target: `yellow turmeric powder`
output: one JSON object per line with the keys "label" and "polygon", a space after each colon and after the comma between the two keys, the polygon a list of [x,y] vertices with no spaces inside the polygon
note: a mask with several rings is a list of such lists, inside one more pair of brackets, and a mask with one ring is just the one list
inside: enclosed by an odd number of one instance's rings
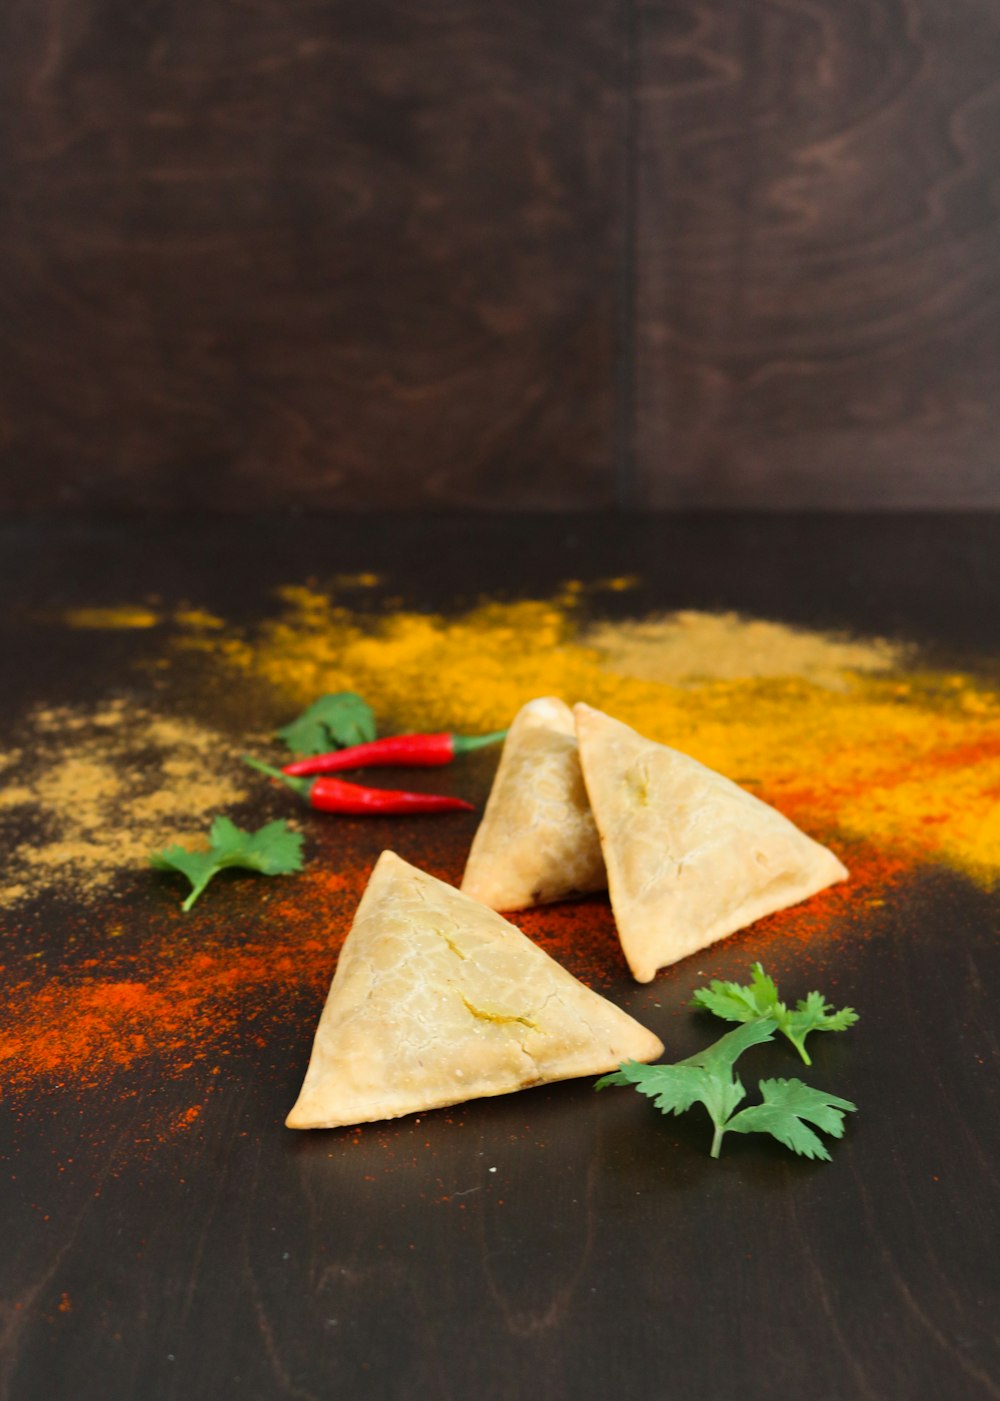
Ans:
{"label": "yellow turmeric powder", "polygon": [[250,634],[227,631],[185,639],[228,669],[266,682],[293,710],[324,692],[350,688],[366,695],[385,730],[447,729],[470,733],[503,727],[525,701],[542,693],[583,700],[608,711],[650,737],[689,753],[773,802],[822,840],[856,836],[903,855],[950,862],[988,885],[1000,875],[1000,701],[994,690],[970,676],[915,670],[907,650],[879,640],[845,639],[759,620],[691,612],[588,627],[580,602],[583,590],[569,586],[555,599],[486,604],[453,618],[402,609],[378,617],[347,609],[319,591],[293,587],[281,590],[282,611]]}

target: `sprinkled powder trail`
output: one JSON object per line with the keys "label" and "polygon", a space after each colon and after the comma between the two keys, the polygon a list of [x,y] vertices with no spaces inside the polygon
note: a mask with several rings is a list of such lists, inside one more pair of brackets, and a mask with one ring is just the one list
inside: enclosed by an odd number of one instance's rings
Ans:
{"label": "sprinkled powder trail", "polygon": [[[0,768],[0,837],[11,852],[0,882],[0,908],[13,906],[54,886],[71,891],[74,898],[92,900],[106,891],[121,871],[145,867],[152,848],[195,833],[207,817],[243,797],[248,789],[237,759],[218,733],[197,721],[159,714],[117,697],[101,705],[88,707],[38,707],[29,717],[17,749],[5,755]],[[30,840],[14,838],[27,814],[32,828]]]}
{"label": "sprinkled powder trail", "polygon": [[[40,1083],[79,1089],[93,1088],[147,1060],[156,1060],[166,1078],[176,1079],[216,1058],[223,1043],[237,1047],[287,1019],[289,1007],[309,996],[318,1014],[365,880],[363,870],[348,876],[314,869],[268,904],[264,934],[233,944],[199,931],[176,947],[167,942],[177,923],[167,924],[163,941],[142,958],[107,950],[85,962],[74,978],[27,979],[12,986],[5,1005],[0,1006],[0,1070],[7,1095],[19,1098]],[[809,902],[772,916],[733,938],[746,942],[749,960],[764,956],[778,969],[784,952],[836,936],[847,921],[852,939],[865,935],[857,917],[870,900],[881,898],[906,868],[860,848],[851,853],[852,882],[830,888]],[[626,972],[611,913],[605,898],[594,898],[512,914],[512,921],[585,984],[605,993]]]}
{"label": "sprinkled powder trail", "polygon": [[[845,857],[852,879],[727,940],[775,969],[809,950],[867,936],[870,914],[919,861],[944,861],[989,886],[1000,873],[1000,705],[993,690],[969,676],[914,671],[913,657],[887,642],[838,638],[754,620],[690,613],[589,625],[583,590],[571,585],[553,600],[489,604],[452,618],[403,610],[377,616],[346,609],[323,593],[284,589],[280,614],[246,634],[194,609],[174,616],[173,642],[218,678],[245,678],[270,689],[276,722],[324,691],[353,688],[373,703],[383,729],[448,729],[469,733],[503,727],[523,701],[544,693],[588,701],[740,781]],[[74,1091],[121,1081],[139,1064],[154,1060],[165,1080],[185,1081],[221,1053],[271,1036],[294,1005],[318,1012],[372,859],[360,826],[338,825],[333,867],[317,863],[261,897],[253,918],[240,925],[250,899],[222,889],[190,923],[156,906],[138,947],[88,933],[88,962],[8,971],[9,995],[0,1013],[0,1065],[7,1096],[26,1096],[39,1083]],[[49,883],[89,897],[165,842],[246,794],[235,747],[204,724],[154,714],[118,699],[88,710],[38,710],[16,748],[0,759],[0,821],[36,808],[39,858],[24,850],[2,898],[12,905]],[[514,914],[513,921],[578,977],[601,992],[622,981],[624,964],[605,896]],[[431,873],[456,881],[465,855],[441,829],[420,831]],[[172,1132],[192,1132],[201,1120],[201,1093],[172,1120]],[[403,855],[410,828],[399,827]]]}
{"label": "sprinkled powder trail", "polygon": [[387,616],[364,616],[308,589],[283,589],[284,612],[248,637],[235,633],[190,637],[184,645],[206,652],[223,669],[261,679],[295,706],[327,690],[354,689],[367,696],[389,728],[486,731],[504,726],[524,701],[544,693],[587,702],[611,713],[650,737],[687,752],[772,802],[822,841],[856,838],[917,860],[943,860],[988,886],[1000,876],[1000,699],[993,689],[969,676],[913,671],[907,650],[883,641],[854,641],[771,623],[689,612],[588,628],[577,589],[570,587],[555,600],[488,604],[453,618],[399,610]]}
{"label": "sprinkled powder trail", "polygon": [[297,882],[294,893],[282,894],[268,905],[265,936],[234,943],[211,937],[212,918],[182,939],[176,920],[165,924],[162,941],[145,954],[117,953],[108,946],[79,966],[73,977],[25,978],[13,985],[0,1009],[0,1072],[7,1095],[20,1096],[39,1082],[90,1089],[148,1059],[156,1059],[168,1077],[180,1077],[196,1063],[212,1059],[222,1042],[241,1042],[261,1020],[286,1017],[289,1004],[310,991],[321,1003],[364,881],[315,870]]}

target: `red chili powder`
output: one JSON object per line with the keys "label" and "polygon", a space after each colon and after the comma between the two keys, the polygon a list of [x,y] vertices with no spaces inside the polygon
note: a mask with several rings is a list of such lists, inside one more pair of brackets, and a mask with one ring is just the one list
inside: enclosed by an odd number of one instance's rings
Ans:
{"label": "red chili powder", "polygon": [[[0,1015],[0,1070],[8,1093],[18,1097],[43,1084],[79,1092],[106,1084],[141,1061],[154,1060],[163,1079],[184,1080],[200,1065],[204,1073],[230,1047],[267,1043],[266,1025],[284,1024],[305,993],[319,1010],[368,871],[360,866],[355,874],[308,871],[277,898],[267,900],[255,938],[237,944],[211,938],[212,923],[160,926],[160,943],[147,954],[109,954],[86,960],[75,975],[53,976],[39,986],[28,978],[14,988]],[[752,959],[766,953],[770,965],[780,950],[802,947],[831,934],[854,940],[865,935],[866,913],[908,868],[904,862],[862,846],[843,850],[852,878],[791,909],[765,919],[733,938],[746,942]],[[515,914],[512,921],[586,984],[604,992],[628,975],[606,895]],[[203,1108],[196,1102],[173,1120],[173,1130],[189,1129]],[[192,948],[190,942],[203,938],[204,946]]]}
{"label": "red chili powder", "polygon": [[915,868],[912,860],[876,849],[864,843],[836,842],[835,849],[849,871],[849,879],[829,887],[802,903],[764,918],[724,942],[731,951],[745,946],[747,964],[759,960],[766,962],[767,971],[776,975],[784,969],[791,973],[799,971],[804,958],[809,961],[832,941],[847,947],[868,937],[879,924],[874,913],[891,898],[891,891]]}
{"label": "red chili powder", "polygon": [[[853,941],[865,937],[872,924],[871,914],[897,882],[913,868],[912,862],[895,855],[881,852],[862,843],[836,843],[837,850],[849,871],[849,880],[833,885],[802,903],[765,918],[724,941],[729,950],[739,942],[748,945],[748,963],[765,956],[776,969],[782,952],[791,952],[799,962],[804,948],[835,936]],[[580,902],[546,906],[512,915],[513,922],[581,981],[603,992],[627,975],[627,965],[619,943],[613,915],[606,896],[596,896]],[[671,969],[666,969],[657,976],[668,979]]]}
{"label": "red chili powder", "polygon": [[[19,1095],[40,1083],[77,1090],[96,1087],[143,1059],[155,1057],[165,1078],[180,1078],[197,1063],[214,1060],[223,1041],[244,1038],[262,1017],[283,1018],[291,1001],[310,988],[320,997],[327,986],[359,893],[345,877],[314,871],[296,881],[295,891],[270,902],[263,920],[266,936],[236,944],[218,939],[201,921],[179,926],[172,921],[161,933],[162,942],[145,953],[120,953],[112,946],[102,957],[83,960],[76,974],[54,975],[40,985],[31,977],[15,985],[0,1012],[0,1069],[8,1094]],[[191,948],[189,942],[201,938],[204,946]]]}
{"label": "red chili powder", "polygon": [[604,894],[591,896],[583,900],[542,906],[511,914],[510,920],[553,958],[586,985],[603,992],[628,975],[628,967],[622,951],[608,897]]}

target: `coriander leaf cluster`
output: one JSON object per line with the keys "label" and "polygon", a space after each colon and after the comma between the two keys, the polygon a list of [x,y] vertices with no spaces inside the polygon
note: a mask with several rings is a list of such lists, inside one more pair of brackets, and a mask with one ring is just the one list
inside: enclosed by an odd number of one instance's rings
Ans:
{"label": "coriander leaf cluster", "polygon": [[818,991],[809,992],[805,998],[798,1001],[794,1010],[779,999],[777,986],[758,962],[753,965],[750,983],[743,985],[728,981],[715,980],[706,988],[696,990],[691,1005],[711,1012],[724,1020],[748,1023],[760,1018],[770,1018],[795,1047],[805,1064],[811,1065],[811,1060],[805,1048],[805,1039],[813,1031],[843,1031],[858,1021],[858,1014],[849,1006],[836,1011]]}
{"label": "coriander leaf cluster", "polygon": [[829,1161],[830,1153],[814,1129],[839,1139],[844,1134],[844,1115],[857,1109],[851,1101],[809,1086],[797,1079],[760,1080],[761,1103],[740,1108],[748,1093],[733,1068],[746,1049],[771,1040],[781,1030],[809,1063],[802,1043],[810,1030],[843,1030],[858,1018],[850,1008],[834,1014],[819,993],[810,993],[792,1013],[778,1000],[777,987],[757,963],[750,986],[717,982],[695,996],[693,1003],[727,1019],[743,1023],[703,1051],[675,1064],[648,1065],[630,1060],[596,1082],[596,1090],[628,1084],[652,1100],[661,1113],[680,1115],[699,1103],[706,1109],[714,1129],[710,1156],[718,1159],[725,1133],[767,1133],[800,1156]]}

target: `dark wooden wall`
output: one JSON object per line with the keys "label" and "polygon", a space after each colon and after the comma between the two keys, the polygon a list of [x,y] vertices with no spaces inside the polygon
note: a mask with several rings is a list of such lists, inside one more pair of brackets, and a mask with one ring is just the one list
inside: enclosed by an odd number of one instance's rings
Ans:
{"label": "dark wooden wall", "polygon": [[1000,7],[995,0],[697,0],[671,4],[639,2],[637,457],[642,498],[656,504],[836,506],[1000,505]]}
{"label": "dark wooden wall", "polygon": [[48,506],[473,507],[1000,505],[1000,9],[995,0],[182,0],[7,0],[0,16],[0,498],[8,509]]}

